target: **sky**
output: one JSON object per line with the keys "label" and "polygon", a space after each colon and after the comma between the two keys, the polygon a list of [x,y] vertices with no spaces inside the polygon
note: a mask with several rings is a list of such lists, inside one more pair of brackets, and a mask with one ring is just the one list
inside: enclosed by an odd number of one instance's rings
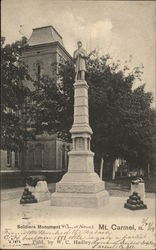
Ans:
{"label": "sky", "polygon": [[[84,1],[50,0],[2,0],[1,9],[2,7],[2,15],[1,19],[2,35],[6,37],[6,42],[9,43],[21,38],[22,34],[29,38],[33,28],[49,25],[53,25],[63,38],[64,44],[68,52],[72,55],[76,47],[76,43],[78,40],[82,40],[84,48],[89,52],[96,48],[100,55],[104,53],[109,53],[114,60],[120,59],[123,64],[131,58],[131,67],[144,65],[143,83],[146,83],[145,90],[153,92],[154,101],[152,106],[156,107],[155,59],[155,5],[155,1]],[[140,83],[136,83],[136,87]]]}

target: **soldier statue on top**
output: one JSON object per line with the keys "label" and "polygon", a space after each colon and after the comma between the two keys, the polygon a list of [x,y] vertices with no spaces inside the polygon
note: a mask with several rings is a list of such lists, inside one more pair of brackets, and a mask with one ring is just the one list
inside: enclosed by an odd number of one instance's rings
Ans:
{"label": "soldier statue on top", "polygon": [[75,77],[75,81],[80,80],[85,80],[86,64],[87,57],[88,59],[94,52],[95,54],[95,50],[93,51],[88,55],[87,54],[86,50],[82,48],[82,42],[80,41],[77,42],[78,48],[78,49],[74,51],[73,58],[74,63],[75,67],[75,73],[76,73]]}

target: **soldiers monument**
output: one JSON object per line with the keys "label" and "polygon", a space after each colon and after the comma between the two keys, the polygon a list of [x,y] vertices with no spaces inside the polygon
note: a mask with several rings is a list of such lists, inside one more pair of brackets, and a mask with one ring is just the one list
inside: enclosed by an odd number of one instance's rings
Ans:
{"label": "soldiers monument", "polygon": [[108,201],[109,196],[107,190],[106,192],[104,183],[94,171],[94,153],[90,149],[90,144],[91,136],[93,132],[89,124],[88,105],[88,86],[86,81],[85,81],[86,63],[87,58],[89,57],[91,53],[88,56],[86,52],[82,47],[82,42],[78,40],[78,49],[74,53],[73,58],[75,66],[75,72],[74,95],[74,122],[72,127],[70,131],[72,136],[72,150],[68,153],[69,159],[68,171],[63,177],[61,181],[56,184],[56,191],[52,194],[51,201],[51,206],[74,207],[103,207]]}

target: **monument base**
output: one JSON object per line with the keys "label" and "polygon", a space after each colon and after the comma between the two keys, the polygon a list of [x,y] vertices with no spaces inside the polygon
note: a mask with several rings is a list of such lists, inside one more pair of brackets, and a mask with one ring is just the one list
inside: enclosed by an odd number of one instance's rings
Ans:
{"label": "monument base", "polygon": [[56,192],[52,194],[51,201],[51,205],[53,206],[66,207],[83,207],[98,208],[102,207],[106,204],[108,203],[109,196],[107,191],[106,191],[104,186],[104,182],[100,180],[99,176],[94,172],[95,173],[71,173],[67,172],[64,176],[61,181],[56,184]]}
{"label": "monument base", "polygon": [[60,193],[56,192],[53,194],[52,195],[51,205],[53,206],[66,207],[77,207],[94,208],[98,208],[102,207],[108,203],[108,192],[104,190],[97,193]]}

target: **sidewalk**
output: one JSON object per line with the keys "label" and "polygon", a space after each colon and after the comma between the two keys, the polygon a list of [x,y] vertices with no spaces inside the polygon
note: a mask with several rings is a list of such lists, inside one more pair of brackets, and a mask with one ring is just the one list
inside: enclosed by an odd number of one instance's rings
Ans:
{"label": "sidewalk", "polygon": [[[2,212],[1,223],[2,230],[1,239],[2,249],[85,249],[135,249],[153,250],[155,242],[155,233],[154,229],[155,217],[155,200],[150,198],[146,199],[146,203],[149,209],[132,211],[124,208],[126,197],[114,197],[110,196],[109,201],[104,207],[98,209],[92,208],[66,207],[56,207],[52,205],[50,200],[38,203],[24,205],[20,205],[19,199],[3,201],[1,205],[1,214]],[[130,227],[135,229],[129,231],[120,229],[122,227]],[[99,225],[107,229],[99,230]],[[112,229],[113,224],[113,228],[120,227],[116,230]],[[139,230],[140,226],[143,229]]]}
{"label": "sidewalk", "polygon": [[[104,207],[100,208],[65,207],[56,207],[52,205],[51,199],[43,202],[30,204],[21,205],[20,202],[24,187],[1,190],[2,199],[1,206],[1,227],[2,231],[1,236],[1,249],[84,249],[134,249],[151,250],[155,249],[155,194],[151,193],[146,193],[145,205],[146,203],[148,209],[132,211],[123,207],[129,195],[129,189],[122,191],[122,187],[113,183],[105,182],[105,186],[109,193],[109,201]],[[55,191],[55,183],[49,183],[48,187],[51,193]],[[123,227],[135,228],[132,231],[120,230]],[[104,229],[100,230],[99,225],[105,229],[106,226],[107,230]],[[113,224],[113,228],[120,227],[116,230],[112,229]]]}

